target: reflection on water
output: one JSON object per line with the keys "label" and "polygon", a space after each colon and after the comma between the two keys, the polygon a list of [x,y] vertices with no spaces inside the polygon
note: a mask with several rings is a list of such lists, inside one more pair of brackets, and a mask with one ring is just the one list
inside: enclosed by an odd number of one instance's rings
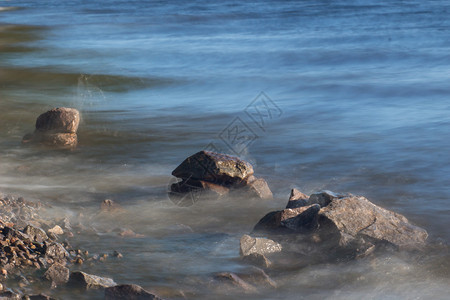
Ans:
{"label": "reflection on water", "polygon": [[[208,284],[213,273],[246,269],[239,259],[238,241],[268,211],[281,208],[286,204],[290,188],[297,187],[307,194],[324,189],[365,195],[379,205],[399,212],[429,231],[432,244],[426,255],[402,253],[359,261],[268,272],[280,287],[244,298],[298,298],[299,293],[311,299],[376,299],[445,298],[449,285],[449,211],[447,207],[449,188],[449,119],[446,28],[450,25],[432,3],[424,10],[413,0],[410,5],[358,5],[340,1],[329,3],[265,1],[272,5],[258,6],[245,3],[195,4],[132,2],[142,10],[130,10],[129,4],[116,0],[113,8],[104,3],[62,4],[23,2],[27,9],[1,13],[5,21],[0,27],[0,190],[44,201],[53,206],[47,213],[67,217],[88,227],[86,235],[75,237],[72,243],[98,254],[113,248],[125,254],[123,260],[82,267],[97,274],[111,274],[117,282],[131,282],[164,293],[164,288],[183,290],[188,299],[235,298],[243,295],[224,296]],[[257,174],[267,179],[276,199],[271,202],[252,202],[247,199],[227,199],[219,203],[200,203],[188,208],[177,207],[165,196],[171,171],[185,158],[212,142],[228,151],[220,135],[237,116],[259,136],[241,156],[254,164]],[[72,152],[21,146],[23,134],[33,131],[37,115],[55,106],[73,106],[82,112],[78,148]],[[273,120],[261,130],[243,111],[263,89],[282,110],[281,118]],[[99,205],[106,197],[117,201],[126,210],[110,217],[99,212]],[[119,232],[129,228],[142,237],[120,237]],[[61,290],[56,292],[64,300],[73,296]],[[423,37],[422,44],[417,43],[417,32]],[[386,21],[379,25],[378,14]]]}

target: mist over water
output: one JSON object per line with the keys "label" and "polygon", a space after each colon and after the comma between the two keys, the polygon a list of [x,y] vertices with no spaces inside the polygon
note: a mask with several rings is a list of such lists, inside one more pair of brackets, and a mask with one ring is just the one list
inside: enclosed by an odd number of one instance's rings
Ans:
{"label": "mist over water", "polygon": [[[112,249],[123,252],[124,259],[84,268],[96,274],[112,276],[116,282],[137,283],[146,288],[170,288],[183,290],[189,299],[247,298],[370,299],[445,299],[449,291],[449,269],[450,211],[447,206],[450,193],[450,85],[450,35],[449,4],[445,1],[392,1],[376,4],[371,1],[219,1],[85,1],[10,1],[1,3],[0,16],[0,191],[48,202],[48,214],[66,215],[85,224],[92,234],[74,237],[73,242],[97,254]],[[269,211],[285,207],[292,186],[307,194],[325,189],[362,195],[380,206],[403,214],[412,222],[428,230],[432,245],[425,255],[400,254],[381,256],[374,261],[364,260],[326,265],[313,265],[270,275],[279,285],[279,289],[263,291],[260,295],[226,295],[204,285],[215,272],[243,270],[247,267],[239,261],[239,238],[250,231],[258,220]],[[221,202],[199,203],[187,208],[177,207],[166,195],[172,170],[187,157],[211,143],[228,153],[234,154],[224,133],[237,117],[258,137],[239,155],[253,164],[256,174],[266,179],[275,196],[274,201],[253,202],[246,199],[226,199]],[[57,106],[75,107],[82,112],[78,148],[73,151],[54,151],[21,145],[22,136],[33,131],[37,115]],[[281,111],[260,128],[245,112],[263,91]],[[100,202],[109,197],[126,208],[120,216],[99,215]],[[117,231],[130,228],[140,236],[132,238],[119,237]],[[75,297],[60,290],[62,299]]]}

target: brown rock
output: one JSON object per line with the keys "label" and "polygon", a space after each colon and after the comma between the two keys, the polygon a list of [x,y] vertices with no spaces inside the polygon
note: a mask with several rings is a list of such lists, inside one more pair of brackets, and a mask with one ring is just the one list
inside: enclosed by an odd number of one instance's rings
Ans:
{"label": "brown rock", "polygon": [[248,263],[252,265],[258,266],[266,269],[271,267],[272,265],[272,263],[265,255],[257,253],[252,253],[246,256],[243,256],[243,260]]}
{"label": "brown rock", "polygon": [[121,285],[117,285],[112,287],[105,288],[105,300],[160,300],[161,298],[147,291],[140,286],[133,284],[125,284]]}
{"label": "brown rock", "polygon": [[71,108],[55,108],[42,114],[37,118],[36,125],[36,131],[39,131],[49,133],[75,133],[77,132],[80,120],[80,115],[78,110]]}
{"label": "brown rock", "polygon": [[266,181],[262,178],[254,178],[256,179],[248,183],[245,187],[245,188],[250,196],[252,197],[264,199],[269,199],[267,200],[273,199],[273,195]]}
{"label": "brown rock", "polygon": [[185,159],[172,173],[173,176],[184,179],[194,179],[212,182],[223,185],[230,185],[239,183],[249,176],[253,174],[253,167],[248,163],[236,157],[208,151],[201,151]]}
{"label": "brown rock", "polygon": [[23,233],[24,233],[29,236],[32,240],[38,242],[38,243],[42,243],[47,240],[48,240],[48,237],[44,230],[38,227],[35,227],[31,225],[29,225],[24,228]]}
{"label": "brown rock", "polygon": [[393,245],[400,249],[419,248],[425,244],[428,235],[426,231],[409,223],[407,219],[403,216],[394,212],[382,208],[372,203],[364,197],[351,196],[349,197],[333,199],[328,205],[320,210],[319,215],[319,223],[322,240],[326,239],[335,241],[337,245],[345,247],[350,246],[354,241],[369,243],[369,249],[372,243],[388,243]]}

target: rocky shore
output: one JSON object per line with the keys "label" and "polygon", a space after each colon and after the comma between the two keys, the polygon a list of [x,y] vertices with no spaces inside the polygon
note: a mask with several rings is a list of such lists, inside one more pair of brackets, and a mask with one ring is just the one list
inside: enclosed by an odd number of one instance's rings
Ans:
{"label": "rocky shore", "polygon": [[[308,196],[296,189],[292,189],[286,206],[262,216],[251,231],[241,237],[239,250],[240,263],[247,268],[238,273],[226,271],[212,274],[206,285],[218,293],[227,293],[234,290],[257,295],[263,289],[276,289],[278,284],[270,277],[271,273],[317,264],[349,261],[376,256],[379,252],[422,251],[426,247],[428,235],[425,230],[412,224],[402,215],[378,206],[362,196],[321,191]],[[111,276],[101,276],[84,272],[81,266],[87,263],[94,264],[105,260],[109,255],[90,254],[87,249],[77,249],[71,246],[70,239],[76,234],[82,234],[86,229],[81,223],[73,224],[69,218],[45,218],[43,213],[47,208],[46,203],[28,201],[21,197],[0,194],[0,299],[52,299],[51,292],[63,289],[76,293],[92,290],[104,290],[104,299],[161,299],[157,296],[135,284],[117,284]],[[198,201],[225,201],[231,198],[275,201],[266,179],[256,177],[253,165],[237,157],[208,151],[200,151],[186,158],[171,174],[177,179],[169,186],[168,195],[172,202],[181,207],[193,205]],[[56,108],[40,115],[37,119],[34,133],[24,136],[23,143],[61,149],[74,149],[78,143],[77,131],[80,123],[80,112],[71,108]],[[113,215],[124,209],[112,200],[106,199],[100,204],[100,212]],[[138,237],[133,231],[125,230],[119,235]],[[115,251],[110,256],[120,260],[123,255]],[[47,294],[41,293],[43,281]]]}

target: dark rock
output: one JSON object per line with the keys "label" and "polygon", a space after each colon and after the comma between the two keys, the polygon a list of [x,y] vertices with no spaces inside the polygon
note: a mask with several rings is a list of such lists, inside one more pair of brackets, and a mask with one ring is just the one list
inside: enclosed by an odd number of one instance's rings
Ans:
{"label": "dark rock", "polygon": [[36,143],[59,148],[71,148],[77,145],[78,141],[77,132],[80,120],[80,115],[78,110],[71,108],[55,108],[40,115],[37,119],[35,132],[32,134],[28,134],[24,136],[22,142],[25,143]]}
{"label": "dark rock", "polygon": [[105,288],[105,300],[157,300],[162,299],[157,296],[147,291],[141,287],[137,285],[133,284],[125,284],[121,285],[117,285],[112,287]]}
{"label": "dark rock", "polygon": [[243,235],[240,240],[240,252],[241,256],[247,256],[251,254],[255,253],[263,255],[280,252],[282,250],[282,246],[278,243],[272,240],[265,238],[254,238],[248,235]]}
{"label": "dark rock", "polygon": [[215,183],[219,183],[223,185],[230,185],[239,183],[249,176],[253,174],[253,167],[248,163],[236,157],[207,151],[201,151],[185,159],[172,173],[173,176],[184,179],[194,179],[212,182]]}
{"label": "dark rock", "polygon": [[301,207],[309,205],[309,200],[308,202],[309,197],[298,190],[294,188],[291,191],[290,197],[287,205],[286,208],[294,208]]}
{"label": "dark rock", "polygon": [[319,193],[311,194],[308,201],[309,205],[314,204],[319,204],[321,208],[322,207],[325,207],[334,200],[337,199],[345,197],[344,195],[337,194],[326,190]]}
{"label": "dark rock", "polygon": [[54,263],[53,265],[48,268],[44,275],[44,278],[50,281],[55,286],[67,283],[69,279],[70,272],[68,268],[58,263]]}
{"label": "dark rock", "polygon": [[75,133],[77,132],[80,120],[80,115],[78,110],[71,108],[55,108],[42,114],[37,118],[36,125],[36,130],[38,131],[52,133]]}
{"label": "dark rock", "polygon": [[55,298],[53,298],[47,295],[40,293],[42,294],[36,295],[28,295],[23,297],[23,300],[55,300]]}
{"label": "dark rock", "polygon": [[245,292],[252,293],[256,293],[257,289],[252,285],[246,282],[237,275],[233,273],[227,272],[222,272],[224,273],[219,273],[214,276],[214,280],[222,282],[229,284],[230,284],[235,287],[237,287],[241,289]]}
{"label": "dark rock", "polygon": [[364,243],[369,243],[369,249],[371,244],[382,243],[388,243],[400,249],[421,248],[425,243],[428,235],[424,229],[414,226],[403,216],[397,213],[381,208],[363,197],[351,196],[343,198],[335,198],[325,207],[320,210],[319,215],[319,230],[322,240],[327,239],[333,241],[338,245],[342,247],[346,247],[351,246],[353,242]]}
{"label": "dark rock", "polygon": [[21,295],[13,292],[14,291],[8,290],[4,291],[1,291],[0,294],[0,300],[19,300],[21,299]]}
{"label": "dark rock", "polygon": [[43,229],[29,225],[24,228],[23,232],[29,236],[32,240],[39,243],[43,243],[44,241],[48,240],[48,237],[46,233]]}
{"label": "dark rock", "polygon": [[71,286],[79,288],[92,289],[106,288],[111,287],[117,284],[110,278],[102,277],[85,273],[85,272],[78,271],[76,272],[72,272],[70,276],[68,284]]}
{"label": "dark rock", "polygon": [[260,231],[267,232],[278,232],[283,233],[289,231],[298,231],[309,230],[314,229],[317,225],[317,216],[320,209],[320,206],[316,204],[312,205],[290,209],[283,209],[285,210],[270,212],[265,216],[255,225],[254,230],[256,232]]}

